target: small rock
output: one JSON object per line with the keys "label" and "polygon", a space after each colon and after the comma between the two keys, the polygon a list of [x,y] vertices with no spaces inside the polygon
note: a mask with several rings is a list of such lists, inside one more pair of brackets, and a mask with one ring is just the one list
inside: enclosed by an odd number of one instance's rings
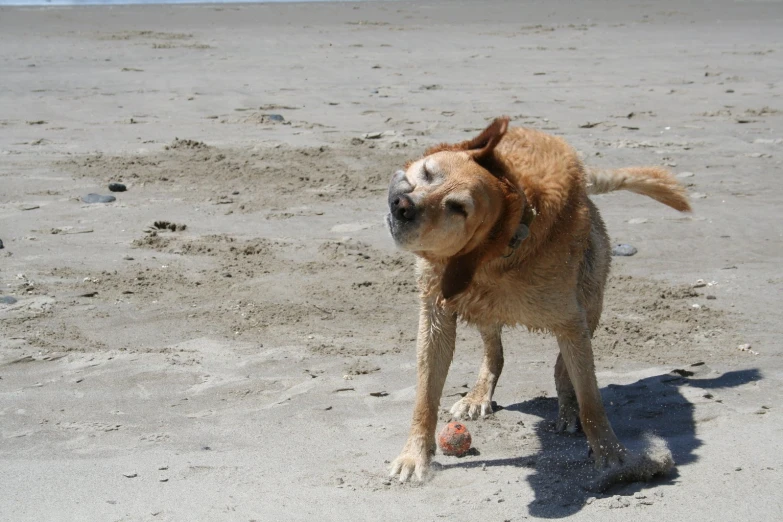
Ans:
{"label": "small rock", "polygon": [[91,193],[81,197],[81,201],[85,203],[91,204],[98,203],[108,203],[116,201],[116,197],[109,195],[103,195]]}
{"label": "small rock", "polygon": [[160,479],[159,477],[159,482],[166,483],[164,482],[168,482],[169,479],[165,477],[161,477]]}
{"label": "small rock", "polygon": [[139,475],[136,473],[131,472],[129,473],[123,473],[123,476],[127,478],[135,478]]}
{"label": "small rock", "polygon": [[2,240],[0,240],[0,249],[3,249],[4,247]]}
{"label": "small rock", "polygon": [[364,136],[365,139],[380,139],[384,137],[388,137],[395,136],[396,132],[392,130],[387,130],[380,132],[374,132],[366,133]]}
{"label": "small rock", "polygon": [[694,176],[694,173],[692,172],[686,171],[678,174],[677,175],[678,178],[689,178]]}
{"label": "small rock", "polygon": [[21,211],[26,211],[38,209],[41,207],[39,205],[31,204],[26,204],[19,207]]}
{"label": "small rock", "polygon": [[634,255],[639,251],[631,245],[625,244],[618,244],[613,246],[611,252],[612,256],[632,256]]}
{"label": "small rock", "polygon": [[714,295],[706,295],[706,299],[709,300],[715,300],[716,298],[716,296]]}
{"label": "small rock", "polygon": [[738,350],[750,353],[754,355],[759,355],[759,352],[755,351],[751,349],[751,344],[742,344],[737,346]]}
{"label": "small rock", "polygon": [[642,224],[648,222],[648,218],[633,218],[629,220],[628,219],[628,224],[634,225],[637,224]]}
{"label": "small rock", "polygon": [[127,186],[121,183],[113,182],[108,185],[108,189],[112,192],[123,192],[127,190]]}
{"label": "small rock", "polygon": [[12,296],[0,296],[0,304],[4,304],[11,305],[15,304],[18,300]]}
{"label": "small rock", "polygon": [[129,255],[125,255],[124,257],[123,255],[123,260],[131,261],[135,259],[133,257]]}
{"label": "small rock", "polygon": [[264,120],[265,121],[280,123],[285,122],[285,120],[283,116],[279,114],[265,114],[261,116]]}
{"label": "small rock", "polygon": [[702,279],[698,279],[693,285],[692,283],[692,288],[701,288],[707,286],[707,283]]}

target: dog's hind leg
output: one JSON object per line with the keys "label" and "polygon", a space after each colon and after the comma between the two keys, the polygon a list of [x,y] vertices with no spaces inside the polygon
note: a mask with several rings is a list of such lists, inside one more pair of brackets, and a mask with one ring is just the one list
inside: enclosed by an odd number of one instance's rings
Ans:
{"label": "dog's hind leg", "polygon": [[558,419],[556,423],[556,431],[574,434],[580,430],[579,409],[576,393],[570,378],[561,353],[558,355],[555,367],[555,383],[558,396]]}
{"label": "dog's hind leg", "polygon": [[453,416],[458,419],[462,418],[473,419],[493,413],[492,397],[504,364],[503,349],[501,339],[502,326],[497,325],[479,327],[484,346],[484,357],[477,381],[472,390],[464,397],[454,404],[450,410]]}
{"label": "dog's hind leg", "polygon": [[559,345],[563,363],[575,391],[579,407],[581,425],[586,435],[598,468],[616,467],[622,464],[627,452],[614,433],[606,414],[596,380],[592,348],[586,319],[583,315],[581,318],[575,318],[571,324],[563,325],[555,332]]}

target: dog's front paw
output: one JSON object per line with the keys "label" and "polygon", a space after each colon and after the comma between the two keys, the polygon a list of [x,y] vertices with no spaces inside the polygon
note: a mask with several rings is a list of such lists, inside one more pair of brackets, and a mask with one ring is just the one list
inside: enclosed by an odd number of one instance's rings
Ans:
{"label": "dog's front paw", "polygon": [[494,412],[490,398],[476,398],[470,393],[452,405],[450,412],[455,419],[461,419],[476,420],[479,416],[484,417]]}
{"label": "dog's front paw", "polygon": [[415,476],[419,481],[423,481],[430,465],[431,457],[434,453],[435,449],[434,439],[431,443],[427,443],[422,437],[410,437],[401,454],[391,463],[390,474],[391,478],[399,475],[400,482],[406,482],[411,476]]}

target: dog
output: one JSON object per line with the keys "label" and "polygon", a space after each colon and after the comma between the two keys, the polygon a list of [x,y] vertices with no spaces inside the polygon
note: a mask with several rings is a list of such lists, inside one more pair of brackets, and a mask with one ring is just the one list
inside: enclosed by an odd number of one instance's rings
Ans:
{"label": "dog", "polygon": [[657,167],[637,167],[614,170],[587,169],[566,141],[536,130],[509,126],[509,117],[497,118],[475,138],[460,143],[436,145],[393,175],[389,187],[387,225],[398,248],[416,254],[420,307],[417,347],[417,389],[410,435],[400,455],[391,463],[391,476],[404,482],[414,475],[422,481],[436,449],[435,430],[442,391],[455,348],[456,326],[459,319],[478,328],[484,344],[484,357],[475,386],[450,409],[453,417],[474,419],[493,412],[492,396],[503,367],[502,327],[524,326],[533,331],[551,331],[560,346],[554,372],[559,408],[556,430],[563,432],[584,431],[597,468],[611,474],[601,482],[642,480],[669,470],[674,465],[668,449],[654,456],[632,455],[617,438],[606,415],[595,376],[591,337],[599,322],[611,258],[610,243],[603,221],[588,195],[625,190],[648,196],[683,213],[691,209],[684,189],[667,170]]}

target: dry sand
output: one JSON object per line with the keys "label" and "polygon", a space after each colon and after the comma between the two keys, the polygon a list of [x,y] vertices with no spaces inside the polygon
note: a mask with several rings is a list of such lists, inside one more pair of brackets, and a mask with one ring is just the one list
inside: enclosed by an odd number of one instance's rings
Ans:
{"label": "dry sand", "polygon": [[[576,520],[783,520],[781,385],[783,379],[781,149],[783,134],[782,2],[711,2],[705,7],[668,0],[639,6],[618,2],[446,2],[34,9],[0,8],[0,300],[0,327],[0,520],[391,520],[572,518]],[[596,197],[614,240],[638,247],[636,257],[616,258],[602,325],[594,341],[600,382],[614,427],[629,447],[641,447],[648,432],[660,435],[674,452],[676,472],[652,483],[621,486],[599,496],[583,489],[593,475],[584,438],[552,434],[556,403],[552,371],[557,346],[550,337],[507,331],[505,371],[496,394],[499,412],[468,424],[479,455],[436,458],[435,472],[425,485],[389,482],[386,468],[404,444],[414,395],[417,302],[411,256],[396,251],[383,226],[387,177],[434,141],[462,139],[504,112],[516,122],[564,136],[594,165],[662,164],[680,174],[692,193],[695,213],[686,217],[638,196],[619,194]],[[480,341],[474,331],[462,328],[442,407],[447,408],[473,383],[480,359]],[[109,181],[128,184],[112,204],[83,204],[78,199],[90,192],[106,194]]]}

